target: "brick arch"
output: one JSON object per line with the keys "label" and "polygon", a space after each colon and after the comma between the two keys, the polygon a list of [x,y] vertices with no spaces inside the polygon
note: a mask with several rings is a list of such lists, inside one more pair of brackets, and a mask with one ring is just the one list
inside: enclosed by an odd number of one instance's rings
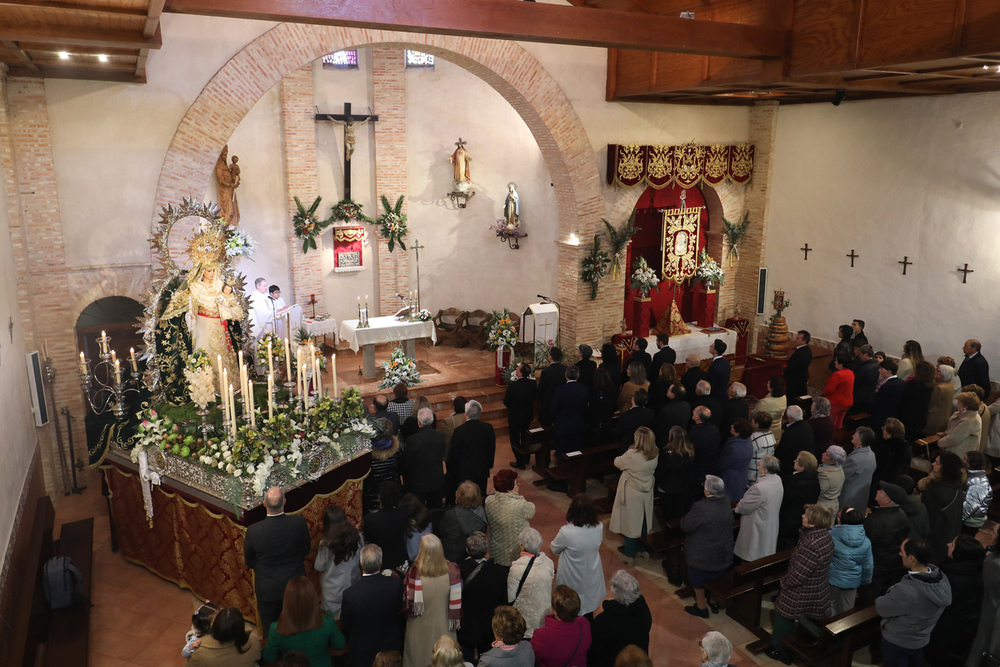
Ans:
{"label": "brick arch", "polygon": [[[185,114],[173,138],[162,165],[154,203],[154,222],[161,207],[206,190],[219,152],[244,117],[265,92],[289,74],[329,52],[356,47],[412,47],[453,62],[487,82],[511,104],[531,131],[549,170],[556,193],[560,239],[575,231],[589,237],[598,227],[604,207],[597,164],[590,141],[568,98],[536,59],[516,43],[498,40],[282,23],[251,42],[216,73]],[[597,310],[587,307],[587,289],[576,280],[559,280],[559,291],[563,317],[563,331],[569,341],[596,334],[601,329]],[[575,276],[584,251],[559,244],[559,274]]]}
{"label": "brick arch", "polygon": [[110,268],[73,272],[69,274],[68,297],[67,302],[71,304],[70,310],[75,322],[86,308],[99,299],[117,296],[130,298],[141,304],[145,303],[150,282],[150,270],[145,267],[132,267],[128,268]]}

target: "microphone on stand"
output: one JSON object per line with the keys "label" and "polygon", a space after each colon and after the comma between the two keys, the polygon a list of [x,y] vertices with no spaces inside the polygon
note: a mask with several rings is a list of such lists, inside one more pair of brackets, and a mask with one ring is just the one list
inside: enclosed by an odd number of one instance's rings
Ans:
{"label": "microphone on stand", "polygon": [[396,293],[396,296],[405,301],[406,301],[406,297],[403,295],[399,293]]}
{"label": "microphone on stand", "polygon": [[540,294],[536,294],[536,297],[543,300],[544,301],[550,301],[553,300],[548,297]]}

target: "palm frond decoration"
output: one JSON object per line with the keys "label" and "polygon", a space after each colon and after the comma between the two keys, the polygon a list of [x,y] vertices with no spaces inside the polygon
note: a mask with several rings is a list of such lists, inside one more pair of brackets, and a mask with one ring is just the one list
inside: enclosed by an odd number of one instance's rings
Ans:
{"label": "palm frond decoration", "polygon": [[743,239],[748,229],[750,223],[749,214],[748,210],[740,223],[732,223],[723,216],[724,230],[729,247],[727,256],[732,268],[734,259],[739,259],[739,246]]}
{"label": "palm frond decoration", "polygon": [[406,248],[404,239],[408,231],[406,223],[408,218],[402,211],[404,196],[400,195],[395,204],[391,206],[388,199],[383,193],[380,199],[385,212],[375,220],[365,220],[379,227],[379,234],[388,240],[388,249],[391,253],[397,243],[405,252]]}
{"label": "palm frond decoration", "polygon": [[617,279],[621,274],[624,268],[624,252],[632,237],[637,231],[635,224],[635,213],[634,209],[630,216],[620,229],[616,230],[610,222],[602,218],[602,221],[606,227],[612,260],[611,265],[611,273],[613,278]]}
{"label": "palm frond decoration", "polygon": [[322,198],[318,196],[307,210],[296,195],[294,199],[298,210],[292,217],[295,236],[303,241],[302,252],[307,253],[309,249],[317,249],[316,238],[323,230],[333,222],[332,218],[325,220],[319,220],[316,213]]}

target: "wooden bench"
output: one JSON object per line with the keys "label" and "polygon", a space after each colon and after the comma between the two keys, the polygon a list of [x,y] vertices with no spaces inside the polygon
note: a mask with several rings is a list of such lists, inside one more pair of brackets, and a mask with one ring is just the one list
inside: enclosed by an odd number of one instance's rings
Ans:
{"label": "wooden bench", "polygon": [[[759,637],[770,639],[770,635],[761,628],[761,607],[765,593],[776,589],[781,578],[786,573],[793,550],[786,550],[751,562],[741,564],[723,576],[705,583],[705,588],[711,599],[726,609],[728,615]],[[766,645],[754,654],[760,653],[768,647]]]}
{"label": "wooden bench", "polygon": [[820,631],[818,637],[798,631],[783,639],[782,643],[795,657],[809,665],[815,665],[819,667],[852,667],[854,653],[880,637],[880,618],[873,604],[861,609],[852,609],[825,620],[819,625]]}
{"label": "wooden bench", "polygon": [[571,497],[586,491],[586,481],[590,476],[602,474],[615,470],[613,463],[618,454],[618,443],[609,443],[608,444],[581,450],[580,454],[565,459],[556,466],[539,471],[543,478],[533,483],[537,486],[557,482],[565,482],[567,486],[567,494]]}
{"label": "wooden bench", "polygon": [[6,656],[7,663],[13,667],[34,667],[38,647],[44,643],[48,611],[42,592],[41,582],[44,563],[54,556],[53,533],[55,512],[49,496],[43,496],[37,499],[28,545],[22,561],[24,565],[10,583],[14,591],[11,622],[5,639],[10,651]]}
{"label": "wooden bench", "polygon": [[553,444],[553,432],[551,428],[536,427],[526,431],[521,447],[517,448],[516,453],[530,461],[530,455],[535,454],[535,464],[533,469],[539,476],[544,476],[543,470],[549,468],[550,454]]}
{"label": "wooden bench", "polygon": [[94,518],[89,518],[62,525],[56,551],[57,555],[71,558],[82,575],[81,592],[85,599],[83,603],[51,611],[45,659],[45,665],[55,667],[84,666],[88,665],[90,617],[90,604],[93,562],[93,542]]}

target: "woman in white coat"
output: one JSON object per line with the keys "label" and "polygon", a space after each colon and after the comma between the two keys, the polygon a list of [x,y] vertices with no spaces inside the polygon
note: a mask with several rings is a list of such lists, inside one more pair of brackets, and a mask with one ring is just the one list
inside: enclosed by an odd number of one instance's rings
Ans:
{"label": "woman in white coat", "polygon": [[747,562],[775,554],[779,527],[779,514],[783,496],[783,486],[777,474],[781,469],[777,457],[763,456],[759,464],[757,482],[747,490],[735,509],[736,513],[742,515],[740,527],[733,554]]}
{"label": "woman in white coat", "polygon": [[577,494],[566,512],[566,522],[551,543],[551,551],[559,557],[555,585],[565,584],[578,593],[581,601],[580,615],[592,618],[592,614],[600,606],[606,590],[603,568],[599,550],[603,539],[603,524],[598,519],[598,509],[587,494]]}
{"label": "woman in white coat", "polygon": [[653,513],[653,495],[654,477],[659,453],[652,430],[647,427],[639,427],[636,431],[633,445],[623,454],[614,459],[614,465],[622,471],[618,484],[609,529],[624,536],[625,540],[623,561],[631,567],[640,548],[638,538],[644,536],[652,525]]}

